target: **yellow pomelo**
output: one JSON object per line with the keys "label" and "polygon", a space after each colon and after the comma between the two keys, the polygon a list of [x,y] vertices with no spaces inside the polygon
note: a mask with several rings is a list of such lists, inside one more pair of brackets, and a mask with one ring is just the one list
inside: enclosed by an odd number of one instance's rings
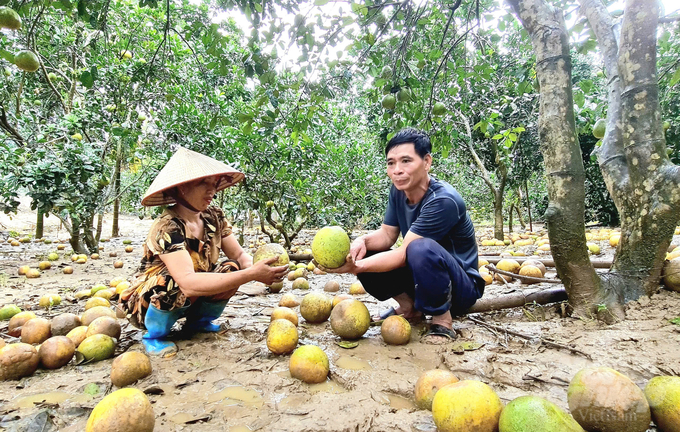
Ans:
{"label": "yellow pomelo", "polygon": [[340,267],[344,264],[350,249],[350,240],[346,232],[340,226],[326,226],[318,231],[314,237],[312,243],[312,253],[316,262],[322,266],[331,269]]}
{"label": "yellow pomelo", "polygon": [[519,263],[515,260],[511,259],[502,259],[497,263],[496,267],[500,270],[506,271],[507,272],[518,273],[520,268],[520,267]]}
{"label": "yellow pomelo", "polygon": [[290,373],[293,378],[299,379],[307,383],[320,383],[325,381],[329,372],[329,361],[327,356],[323,350],[317,346],[313,345],[305,345],[296,349],[290,357],[289,366]]}
{"label": "yellow pomelo", "polygon": [[116,277],[112,279],[109,284],[110,287],[115,287],[120,283],[125,281],[125,278],[121,277]]}
{"label": "yellow pomelo", "polygon": [[345,300],[349,300],[354,298],[351,295],[347,294],[339,294],[335,296],[334,295],[332,302],[332,307],[334,308],[341,302]]}
{"label": "yellow pomelo", "polygon": [[285,293],[281,298],[279,302],[279,306],[291,308],[296,307],[300,305],[300,302],[294,294],[290,293]]}
{"label": "yellow pomelo", "polygon": [[439,432],[496,432],[498,428],[498,422],[503,406],[501,400],[491,387],[479,381],[466,380],[447,385],[442,388],[435,394],[432,404],[432,415]]}
{"label": "yellow pomelo", "polygon": [[402,345],[406,344],[410,341],[411,331],[411,325],[403,316],[394,315],[385,319],[381,325],[381,335],[386,344],[391,345]]}
{"label": "yellow pomelo", "polygon": [[588,249],[591,254],[596,255],[600,254],[601,251],[600,246],[594,243],[587,243],[587,245]]}
{"label": "yellow pomelo", "polygon": [[56,294],[44,294],[39,300],[39,306],[42,308],[47,309],[53,306],[55,306],[60,305],[62,300],[60,296]]}
{"label": "yellow pomelo", "polygon": [[296,327],[298,324],[298,317],[296,312],[290,308],[286,307],[278,307],[273,310],[270,319],[270,323],[278,319],[285,319],[293,323]]}
{"label": "yellow pomelo", "polygon": [[522,396],[513,400],[503,409],[499,421],[499,432],[585,432],[583,428],[566,412],[561,409],[555,404],[537,396]]}
{"label": "yellow pomelo", "polygon": [[22,327],[30,320],[36,318],[36,316],[33,312],[25,311],[14,314],[10,319],[8,326],[7,332],[10,336],[17,337],[21,336]]}
{"label": "yellow pomelo", "polygon": [[586,430],[595,430],[603,432],[642,432],[646,431],[651,420],[650,408],[642,390],[626,376],[613,369],[604,367],[582,369],[573,377],[568,388],[567,395],[570,412],[579,424]]}
{"label": "yellow pomelo", "polygon": [[108,395],[97,404],[91,413],[86,426],[86,432],[108,432],[112,431],[121,432],[150,432],[154,431],[155,417],[152,406],[146,395],[140,390],[133,388],[125,388],[116,391]]}
{"label": "yellow pomelo", "polygon": [[309,283],[306,279],[302,277],[299,277],[294,280],[292,285],[292,289],[296,289],[307,290],[309,289]]}
{"label": "yellow pomelo", "polygon": [[275,282],[269,286],[269,289],[271,293],[278,293],[282,290],[284,286],[283,282]]}
{"label": "yellow pomelo", "polygon": [[432,410],[432,402],[437,391],[447,385],[458,382],[459,380],[452,372],[440,369],[433,369],[425,372],[420,376],[415,385],[414,395],[416,406],[421,409],[428,410]]}
{"label": "yellow pomelo", "polygon": [[360,281],[355,281],[350,285],[349,290],[349,294],[354,295],[359,295],[366,294],[366,292],[363,286]]}
{"label": "yellow pomelo", "polygon": [[82,325],[88,326],[92,322],[97,318],[104,316],[108,316],[114,318],[116,317],[115,312],[108,307],[104,306],[94,306],[83,313],[81,317]]}
{"label": "yellow pomelo", "polygon": [[680,377],[674,376],[659,376],[651,379],[645,388],[644,393],[650,406],[652,417],[655,423],[662,432],[680,432]]}
{"label": "yellow pomelo", "polygon": [[67,333],[67,337],[73,341],[76,348],[80,345],[87,335],[88,326],[78,326]]}
{"label": "yellow pomelo", "polygon": [[670,289],[677,292],[680,292],[680,257],[665,262],[663,272],[663,280],[665,285]]}
{"label": "yellow pomelo", "polygon": [[489,264],[489,261],[485,259],[480,258],[479,260],[478,258],[478,268],[480,268]]}
{"label": "yellow pomelo", "polygon": [[277,243],[271,243],[265,245],[258,248],[253,257],[253,263],[257,263],[259,261],[275,257],[279,257],[276,261],[270,265],[274,267],[287,265],[289,263],[289,259],[288,255],[283,246]]}
{"label": "yellow pomelo", "polygon": [[329,280],[324,286],[324,291],[329,292],[335,292],[339,291],[340,287],[340,285],[338,281],[334,280]]}
{"label": "yellow pomelo", "polygon": [[88,299],[85,305],[85,311],[86,311],[94,307],[101,306],[106,307],[110,306],[110,302],[106,299],[101,297],[93,297],[89,299]]}
{"label": "yellow pomelo", "polygon": [[30,266],[26,265],[22,266],[20,266],[18,270],[18,275],[26,275],[30,269]]}
{"label": "yellow pomelo", "polygon": [[326,321],[330,316],[332,308],[332,300],[324,294],[313,292],[304,296],[300,306],[300,314],[305,320],[311,323],[320,323]]}
{"label": "yellow pomelo", "polygon": [[38,268],[41,270],[44,270],[51,269],[51,262],[49,261],[43,261],[39,262]]}
{"label": "yellow pomelo", "polygon": [[298,344],[298,337],[297,326],[287,319],[276,319],[270,323],[267,333],[267,337],[266,341],[268,349],[275,354],[286,354],[292,352]]}
{"label": "yellow pomelo", "polygon": [[21,342],[31,344],[39,344],[51,337],[51,323],[46,319],[38,317],[28,320],[23,326],[21,332]]}
{"label": "yellow pomelo", "polygon": [[143,353],[139,352],[126,352],[112,360],[111,379],[112,384],[118,387],[124,387],[130,385],[139,380],[148,376],[152,373],[152,366],[149,357]]}
{"label": "yellow pomelo", "polygon": [[[519,271],[519,275],[524,276],[526,276],[536,278],[541,278],[544,276],[539,268],[531,265],[526,265],[528,266],[522,266]],[[526,282],[530,284],[536,282]]]}
{"label": "yellow pomelo", "polygon": [[330,315],[330,321],[332,330],[339,336],[344,339],[357,339],[364,335],[368,329],[371,321],[370,314],[366,306],[360,301],[352,299],[347,301],[341,302],[335,307],[331,305],[332,311]]}
{"label": "yellow pomelo", "polygon": [[109,316],[101,316],[90,323],[87,330],[86,337],[98,334],[104,334],[109,336],[115,339],[119,339],[121,334],[121,327],[116,318],[113,318]]}

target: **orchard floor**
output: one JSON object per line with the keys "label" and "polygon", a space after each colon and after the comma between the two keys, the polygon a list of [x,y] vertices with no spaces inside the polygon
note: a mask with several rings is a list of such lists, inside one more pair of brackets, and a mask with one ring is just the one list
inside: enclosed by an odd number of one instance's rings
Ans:
{"label": "orchard floor", "polygon": [[[411,343],[404,346],[387,346],[382,340],[379,327],[371,327],[355,349],[341,348],[328,323],[313,325],[300,320],[300,343],[320,345],[328,355],[331,363],[330,379],[324,384],[308,385],[289,377],[287,356],[271,355],[265,345],[269,315],[283,293],[291,292],[291,282],[287,281],[282,294],[268,294],[260,284],[247,284],[231,301],[220,319],[229,329],[221,334],[204,334],[178,341],[179,353],[170,359],[152,358],[153,374],[133,386],[149,393],[154,408],[157,431],[421,431],[435,431],[430,412],[416,409],[412,401],[414,384],[422,372],[435,368],[449,369],[461,379],[481,380],[494,388],[505,403],[524,394],[540,395],[567,409],[566,392],[570,379],[582,367],[602,365],[616,368],[642,387],[655,375],[680,375],[680,358],[677,353],[680,336],[680,327],[668,321],[680,315],[680,294],[661,290],[654,297],[626,305],[628,320],[612,326],[561,316],[557,305],[520,308],[475,316],[498,326],[536,337],[529,342],[500,331],[491,331],[463,317],[453,323],[459,334],[458,341],[442,345],[429,345],[420,340],[426,324],[414,326]],[[2,236],[0,244],[0,306],[13,303],[47,318],[65,312],[82,313],[85,300],[75,301],[74,291],[132,274],[141,256],[143,240],[152,221],[123,216],[120,237],[103,244],[102,258],[79,265],[71,263],[67,252],[36,280],[17,276],[17,268],[24,263],[36,267],[39,260],[67,239],[67,232],[58,229],[53,217],[46,220],[46,236],[54,244],[28,243],[14,248],[5,242],[9,230],[31,233],[34,214],[25,209],[15,218],[0,217]],[[20,381],[0,382],[0,431],[83,431],[91,409],[112,389],[109,377],[112,360],[77,366],[70,364],[55,371],[41,370]],[[140,332],[125,322],[116,355],[126,350],[142,351]],[[349,275],[311,275],[311,290],[320,291],[330,278],[339,279],[343,293],[356,278]],[[64,303],[48,312],[37,310],[38,297],[47,292],[61,294]],[[526,288],[515,282],[507,286],[494,284],[486,288],[488,297]],[[593,359],[539,343],[540,336],[590,354]],[[374,313],[387,306],[367,295],[357,296]],[[108,252],[115,251],[125,263],[123,269],[114,269]],[[0,336],[7,342],[17,341],[7,335],[7,321],[0,323]],[[124,253],[123,239],[132,239],[133,253]],[[76,271],[71,275],[62,274],[62,267],[72,264]],[[303,239],[311,243],[312,232],[303,232]],[[110,232],[110,216],[103,231]],[[300,299],[306,292],[293,291]],[[495,248],[481,248],[484,253]]]}

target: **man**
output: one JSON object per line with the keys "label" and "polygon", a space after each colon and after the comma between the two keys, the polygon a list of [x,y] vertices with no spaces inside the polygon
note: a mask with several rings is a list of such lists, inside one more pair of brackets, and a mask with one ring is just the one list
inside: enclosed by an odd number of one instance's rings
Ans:
{"label": "man", "polygon": [[[433,316],[427,336],[434,343],[457,337],[452,327],[452,317],[462,314],[474,304],[483,294],[485,283],[478,272],[478,254],[474,229],[461,196],[450,184],[430,177],[429,172],[432,161],[430,139],[424,132],[410,128],[399,131],[388,143],[385,149],[388,175],[393,183],[383,224],[378,230],[358,238],[353,242],[345,264],[332,272],[357,274],[366,291],[382,302],[392,297],[400,306],[380,313],[379,320],[398,313],[411,321],[421,320],[425,314]],[[401,232],[404,241],[399,247],[391,249]]]}

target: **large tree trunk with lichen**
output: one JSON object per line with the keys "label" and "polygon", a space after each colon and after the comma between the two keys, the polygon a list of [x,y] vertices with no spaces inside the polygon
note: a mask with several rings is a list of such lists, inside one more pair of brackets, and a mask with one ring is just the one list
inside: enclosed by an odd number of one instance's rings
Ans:
{"label": "large tree trunk with lichen", "polygon": [[608,96],[607,131],[598,155],[598,160],[608,189],[621,216],[622,234],[610,274],[603,280],[609,290],[616,293],[623,303],[653,293],[658,287],[665,254],[680,216],[679,168],[670,162],[665,151],[665,141],[660,114],[656,68],[656,34],[658,23],[658,2],[646,0],[628,0],[618,42],[617,28],[600,0],[579,0],[589,22],[599,41],[609,81]]}
{"label": "large tree trunk with lichen", "polygon": [[113,193],[115,197],[113,206],[112,227],[111,238],[120,237],[119,226],[120,193],[121,185],[121,180],[122,150],[122,145],[120,140],[119,140],[116,152],[116,161],[113,179],[114,184],[113,189]]}
{"label": "large tree trunk with lichen", "polygon": [[[509,0],[511,7],[531,37],[536,55],[536,71],[541,91],[538,130],[547,176],[550,203],[545,213],[552,254],[556,264],[556,270],[564,285],[575,314],[588,317],[597,315],[598,311],[611,312],[616,316],[622,316],[622,309],[614,296],[608,295],[590,261],[586,245],[584,213],[585,203],[584,169],[574,121],[570,55],[567,34],[562,11],[548,5],[542,0]],[[608,308],[597,308],[604,303]]]}

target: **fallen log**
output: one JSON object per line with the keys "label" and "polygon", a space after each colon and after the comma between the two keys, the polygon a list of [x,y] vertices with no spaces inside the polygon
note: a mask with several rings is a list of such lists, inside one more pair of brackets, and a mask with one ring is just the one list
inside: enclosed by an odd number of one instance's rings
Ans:
{"label": "fallen log", "polygon": [[509,294],[494,298],[480,298],[466,313],[481,313],[517,307],[522,307],[528,304],[537,304],[542,305],[564,301],[568,299],[566,291],[564,287],[534,290],[525,290]]}
{"label": "fallen log", "polygon": [[[491,264],[497,264],[500,260],[505,259],[512,259],[516,261],[521,264],[527,260],[534,260],[542,262],[546,267],[555,267],[555,263],[554,260],[540,259],[532,257],[503,257],[503,258],[492,256],[479,256],[480,259],[485,259]],[[610,268],[612,264],[612,260],[590,260],[594,268]]]}
{"label": "fallen log", "polygon": [[559,279],[555,279],[539,278],[521,275],[519,274],[501,270],[497,269],[494,265],[490,263],[487,267],[491,273],[497,273],[508,276],[512,278],[520,280],[523,284],[542,283],[560,284],[563,282]]}
{"label": "fallen log", "polygon": [[293,261],[311,261],[313,258],[312,254],[304,254],[292,253],[288,253],[289,259]]}

